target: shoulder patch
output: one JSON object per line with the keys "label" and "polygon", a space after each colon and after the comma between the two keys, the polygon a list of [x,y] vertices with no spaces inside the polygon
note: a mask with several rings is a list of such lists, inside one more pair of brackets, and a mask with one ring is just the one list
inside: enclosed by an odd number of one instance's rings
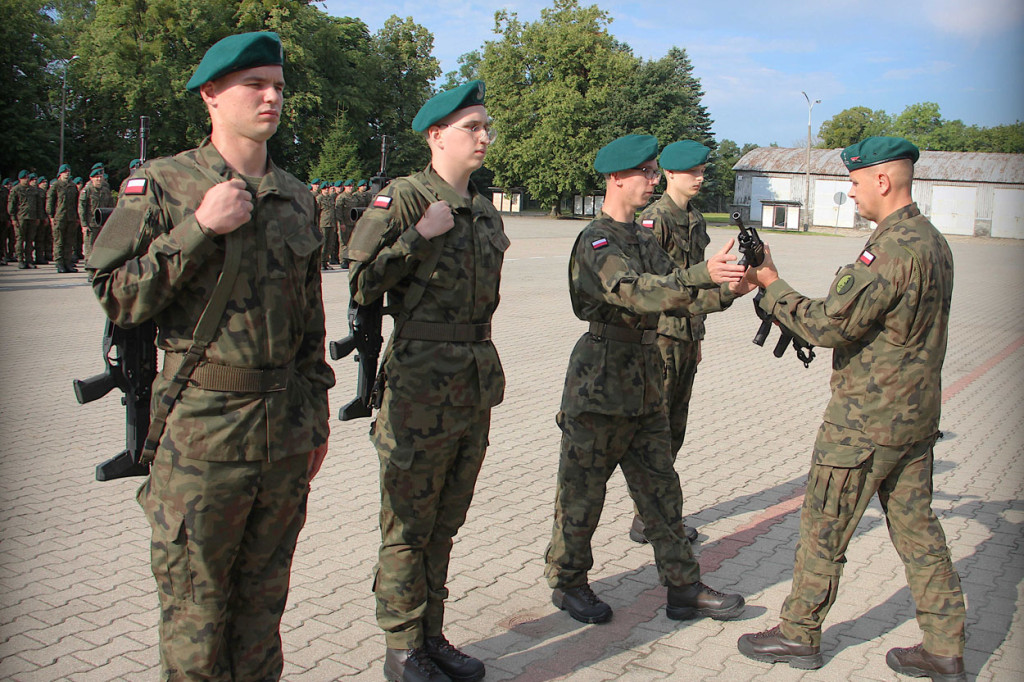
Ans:
{"label": "shoulder patch", "polygon": [[653,229],[655,225],[654,219],[649,218],[641,220],[642,227]]}
{"label": "shoulder patch", "polygon": [[596,250],[607,246],[609,241],[605,238],[600,238],[592,243],[592,248]]}
{"label": "shoulder patch", "polygon": [[866,265],[871,265],[875,259],[877,257],[869,251],[865,249],[860,255],[858,259],[860,262]]}
{"label": "shoulder patch", "polygon": [[388,209],[393,199],[391,196],[382,195],[378,195],[373,201],[372,206],[376,208]]}
{"label": "shoulder patch", "polygon": [[851,274],[846,274],[839,279],[836,284],[835,291],[836,295],[841,295],[851,290],[854,284],[854,276]]}
{"label": "shoulder patch", "polygon": [[145,195],[148,187],[148,183],[146,178],[130,178],[125,185],[124,194],[129,195]]}

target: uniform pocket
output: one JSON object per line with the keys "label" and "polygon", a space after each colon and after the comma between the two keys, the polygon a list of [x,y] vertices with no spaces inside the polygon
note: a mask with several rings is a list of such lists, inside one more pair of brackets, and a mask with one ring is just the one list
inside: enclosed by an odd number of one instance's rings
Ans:
{"label": "uniform pocket", "polygon": [[825,514],[832,517],[848,516],[853,514],[871,466],[871,459],[874,452],[874,444],[859,431],[828,423],[823,423],[815,443],[813,464],[807,494],[812,495],[815,506]]}
{"label": "uniform pocket", "polygon": [[150,517],[153,531],[151,545],[151,556],[154,575],[162,592],[179,600],[190,600],[193,594],[188,549],[188,538],[184,514],[163,507]]}

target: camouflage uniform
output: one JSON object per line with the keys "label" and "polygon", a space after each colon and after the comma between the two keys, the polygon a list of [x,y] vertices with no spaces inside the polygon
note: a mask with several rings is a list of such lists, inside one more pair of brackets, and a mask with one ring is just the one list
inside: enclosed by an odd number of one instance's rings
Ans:
{"label": "camouflage uniform", "polygon": [[333,243],[337,241],[337,231],[335,212],[335,199],[330,193],[322,194],[316,197],[317,204],[319,208],[319,215],[318,220],[320,229],[324,236],[324,245],[321,251],[321,262],[323,266],[329,265],[331,249],[336,245]]}
{"label": "camouflage uniform", "polygon": [[100,233],[102,226],[95,220],[95,211],[99,208],[110,208],[114,206],[113,198],[108,187],[104,184],[97,188],[90,179],[79,195],[78,213],[81,224],[87,229],[84,241],[85,257],[89,258],[93,244]]}
{"label": "camouflage uniform", "polygon": [[341,250],[341,256],[342,260],[348,260],[348,245],[351,240],[355,226],[355,222],[351,217],[351,210],[356,207],[357,198],[353,192],[346,192],[341,195],[341,208],[339,213],[342,225],[339,226],[340,238],[340,242],[343,246]]}
{"label": "camouflage uniform", "polygon": [[66,267],[70,267],[73,259],[76,200],[78,196],[77,187],[69,180],[57,178],[52,184],[47,196],[47,212],[52,216],[53,222],[54,246],[55,260]]}
{"label": "camouflage uniform", "polygon": [[33,252],[36,248],[35,244],[39,220],[37,203],[34,190],[30,185],[19,182],[11,188],[8,199],[8,212],[16,227],[16,250],[19,263],[28,266],[34,262]]}
{"label": "camouflage uniform", "polygon": [[6,186],[0,186],[0,264],[6,265],[10,254],[8,250],[8,246],[10,241],[9,236],[11,230],[10,219],[10,215],[7,208],[7,203],[9,196],[9,188]]}
{"label": "camouflage uniform", "polygon": [[[658,326],[658,345],[665,363],[665,394],[672,437],[671,454],[674,461],[684,441],[688,416],[688,409],[699,358],[700,341],[704,338],[706,314],[690,317],[675,315],[661,315]],[[703,215],[692,205],[682,210],[667,193],[641,213],[640,225],[649,229],[677,267],[685,269],[704,261],[704,252],[710,241]],[[698,297],[719,295],[716,290],[704,290],[698,293]],[[727,302],[731,303],[732,297],[727,297]]]}
{"label": "camouflage uniform", "polygon": [[[410,649],[422,646],[426,637],[441,636],[448,566],[453,539],[465,519],[486,448],[491,408],[503,399],[505,381],[497,353],[489,338],[489,324],[499,299],[498,290],[503,254],[509,245],[500,216],[491,203],[470,185],[472,199],[462,198],[429,167],[413,176],[453,208],[455,227],[434,241],[423,238],[413,227],[429,204],[404,178],[394,181],[360,220],[350,244],[352,298],[361,305],[373,302],[388,292],[389,304],[400,306],[418,266],[436,248],[444,248],[419,303],[411,312],[409,321],[381,363],[387,382],[380,411],[370,430],[380,460],[382,541],[374,582],[378,624],[385,631],[388,649]],[[477,331],[481,340],[461,342],[429,340],[431,328],[444,332]]]}
{"label": "camouflage uniform", "polygon": [[36,264],[45,264],[52,260],[53,240],[52,217],[48,209],[47,196],[49,186],[45,189],[37,185],[34,190],[40,216],[36,238]]}
{"label": "camouflage uniform", "polygon": [[243,258],[221,325],[198,368],[216,374],[239,373],[283,377],[278,385],[261,392],[214,387],[203,379],[189,382],[168,416],[150,475],[137,495],[152,528],[152,565],[161,603],[160,650],[164,679],[278,680],[283,666],[279,627],[286,601],[291,557],[305,517],[310,452],[327,441],[328,389],[335,379],[324,358],[325,326],[319,267],[314,255],[322,240],[313,220],[313,202],[302,183],[270,163],[265,177],[243,178],[254,197],[253,219],[224,238],[205,231],[192,216],[212,183],[208,175],[239,179],[207,139],[195,150],[147,164],[135,176],[147,179],[142,194],[127,193],[94,244],[88,267],[96,269],[93,287],[107,314],[118,325],[136,325],[152,317],[158,325],[157,345],[165,351],[164,367],[153,384],[153,410],[170,384],[171,370],[191,344],[194,330],[225,264],[225,240],[240,239]]}
{"label": "camouflage uniform", "polygon": [[926,651],[939,656],[963,656],[965,608],[959,578],[952,565],[942,529],[931,508],[933,445],[937,436],[941,404],[941,369],[945,355],[954,266],[948,244],[913,203],[893,213],[879,224],[856,263],[840,268],[825,300],[804,298],[781,279],[769,286],[760,305],[793,332],[814,345],[833,348],[832,396],[817,436],[802,511],[792,590],[781,611],[781,633],[786,639],[818,647],[822,624],[835,598],[849,542],[869,502],[877,491],[893,543],[904,562],[908,583],[915,600]]}
{"label": "camouflage uniform", "polygon": [[337,238],[333,249],[330,255],[330,262],[337,265],[346,259],[347,244],[351,234],[351,227],[348,226],[345,214],[348,210],[347,203],[346,194],[343,189],[335,198],[335,211],[337,231]]}
{"label": "camouflage uniform", "polygon": [[579,319],[591,322],[591,330],[580,338],[572,352],[567,371],[560,412],[556,420],[563,432],[552,538],[546,553],[546,576],[550,587],[564,590],[586,584],[593,561],[590,541],[598,524],[608,480],[617,465],[621,468],[632,496],[646,524],[646,535],[653,547],[661,583],[675,587],[699,582],[701,573],[683,529],[680,485],[670,454],[670,430],[664,404],[663,360],[654,342],[660,314],[669,310],[688,316],[719,309],[733,300],[734,294],[712,282],[705,263],[685,271],[678,269],[650,232],[633,223],[619,223],[603,213],[580,233],[569,262],[569,288],[574,312]]}

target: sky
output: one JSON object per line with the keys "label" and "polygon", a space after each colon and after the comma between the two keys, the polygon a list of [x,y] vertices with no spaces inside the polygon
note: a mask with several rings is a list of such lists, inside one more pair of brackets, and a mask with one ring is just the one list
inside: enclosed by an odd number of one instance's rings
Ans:
{"label": "sky", "polygon": [[[899,115],[909,104],[938,102],[942,118],[987,127],[1024,120],[1024,0],[859,0],[839,3],[832,0],[728,0],[716,2],[580,0],[583,6],[596,4],[613,18],[608,31],[644,59],[661,59],[672,46],[685,48],[704,90],[703,103],[711,115],[716,140],[788,147],[805,146],[809,112],[815,136],[822,122],[855,105]],[[360,17],[374,33],[390,15],[411,18],[434,34],[434,53],[444,73],[458,69],[458,57],[494,39],[494,13],[501,8],[516,13],[522,23],[539,20],[541,10],[552,6],[551,0],[473,1],[455,0],[354,2],[350,0],[328,0],[314,3],[332,16]],[[802,91],[819,102],[810,109]]]}

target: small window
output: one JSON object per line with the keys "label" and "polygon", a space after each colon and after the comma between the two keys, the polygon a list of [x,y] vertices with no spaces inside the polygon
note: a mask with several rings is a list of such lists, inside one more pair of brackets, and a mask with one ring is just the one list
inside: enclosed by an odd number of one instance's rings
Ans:
{"label": "small window", "polygon": [[786,229],[786,206],[774,206],[773,227]]}

